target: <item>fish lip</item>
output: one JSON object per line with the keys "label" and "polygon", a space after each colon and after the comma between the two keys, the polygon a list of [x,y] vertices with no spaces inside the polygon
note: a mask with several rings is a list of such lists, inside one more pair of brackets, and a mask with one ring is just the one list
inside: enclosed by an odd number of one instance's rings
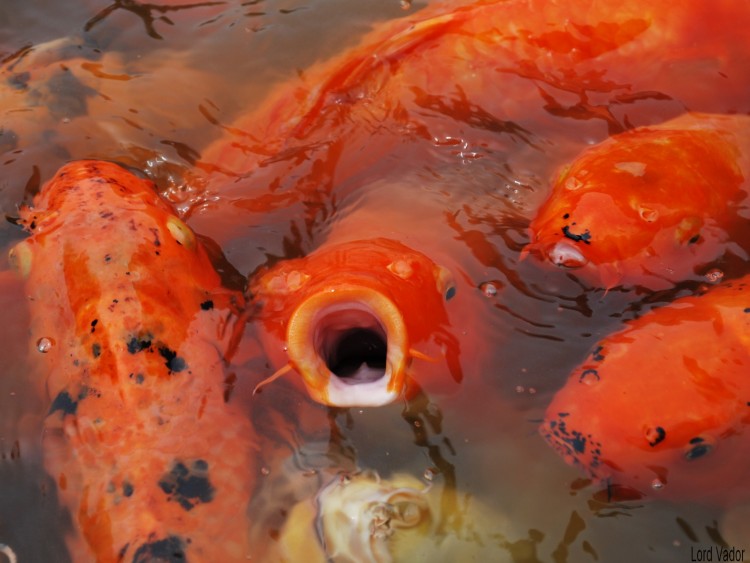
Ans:
{"label": "fish lip", "polygon": [[[402,315],[393,301],[373,288],[354,285],[346,285],[321,290],[311,295],[296,308],[289,321],[287,331],[287,350],[291,365],[300,373],[312,398],[323,404],[342,407],[363,406],[380,406],[391,403],[400,395],[404,388],[408,346],[407,330]],[[344,377],[338,375],[330,369],[328,363],[332,350],[346,331],[357,329],[368,331],[383,339],[386,347],[385,366],[382,370],[367,368],[364,376]]]}

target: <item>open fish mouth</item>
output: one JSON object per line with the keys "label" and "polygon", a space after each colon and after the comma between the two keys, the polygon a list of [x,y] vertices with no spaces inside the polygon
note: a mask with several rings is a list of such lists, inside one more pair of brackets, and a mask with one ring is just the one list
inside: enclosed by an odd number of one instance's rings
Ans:
{"label": "open fish mouth", "polygon": [[288,353],[292,366],[300,373],[313,399],[332,406],[380,406],[394,401],[403,392],[408,351],[407,332],[400,311],[387,296],[369,287],[345,286],[318,292],[309,297],[295,310],[288,325],[287,336]]}

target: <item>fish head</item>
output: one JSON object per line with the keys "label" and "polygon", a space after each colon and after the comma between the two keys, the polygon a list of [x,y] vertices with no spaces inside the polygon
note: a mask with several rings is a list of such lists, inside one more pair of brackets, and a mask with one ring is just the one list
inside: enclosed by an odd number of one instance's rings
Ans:
{"label": "fish head", "polygon": [[149,252],[163,261],[175,253],[185,253],[189,257],[194,254],[199,267],[204,267],[205,256],[193,232],[158,194],[153,183],[112,162],[83,160],[68,163],[34,196],[33,205],[21,208],[19,222],[33,237],[19,244],[11,253],[12,262],[22,274],[28,271],[32,244],[44,244],[47,238],[65,243],[76,239],[101,242],[108,240],[95,235],[97,227],[102,234],[111,235],[114,229],[121,238],[106,256],[108,260],[115,259],[117,253],[130,257],[138,254],[139,245],[147,244],[156,250]]}
{"label": "fish head", "polygon": [[[594,480],[638,492],[642,496],[674,499],[715,500],[737,494],[737,487],[747,490],[745,475],[749,468],[744,456],[750,436],[750,384],[747,380],[750,366],[750,351],[711,315],[685,323],[681,316],[690,316],[691,308],[677,307],[660,311],[661,322],[634,326],[603,341],[593,352],[591,358],[576,369],[550,404],[540,430],[543,437],[566,462],[577,467]],[[724,332],[718,338],[710,338],[715,330]]]}
{"label": "fish head", "polygon": [[413,349],[414,344],[427,340],[438,330],[448,324],[446,304],[455,295],[455,284],[449,271],[421,253],[390,239],[377,238],[350,242],[322,248],[305,258],[281,263],[258,278],[251,289],[254,298],[260,303],[265,331],[282,341],[287,363],[301,375],[312,398],[324,404],[339,406],[375,406],[390,403],[402,395],[410,384],[408,372],[412,359],[420,354]]}
{"label": "fish head", "polygon": [[642,128],[615,136],[586,150],[560,173],[549,196],[530,225],[531,239],[527,252],[537,255],[557,266],[576,270],[576,274],[590,283],[607,289],[620,284],[636,284],[660,289],[694,275],[695,267],[718,256],[727,237],[718,224],[726,218],[728,202],[736,199],[743,178],[737,168],[738,151],[717,133],[705,130],[655,129]]}
{"label": "fish head", "polygon": [[[9,251],[9,262],[31,288],[57,288],[57,294],[37,295],[38,300],[58,299],[58,292],[64,292],[81,334],[94,333],[89,323],[98,316],[102,323],[111,315],[114,323],[116,312],[125,308],[124,304],[117,305],[119,283],[131,284],[137,293],[142,311],[154,319],[171,318],[184,320],[184,325],[172,322],[174,330],[184,331],[193,318],[213,306],[220,293],[221,281],[204,247],[193,232],[159,196],[151,182],[114,163],[102,161],[74,161],[63,166],[53,178],[43,186],[31,205],[20,210],[20,222],[31,235]],[[115,299],[112,309],[95,315],[92,309],[105,295]],[[135,338],[149,339],[133,326]],[[51,326],[45,329],[52,335],[59,327]],[[180,342],[182,337],[174,335],[169,338]]]}

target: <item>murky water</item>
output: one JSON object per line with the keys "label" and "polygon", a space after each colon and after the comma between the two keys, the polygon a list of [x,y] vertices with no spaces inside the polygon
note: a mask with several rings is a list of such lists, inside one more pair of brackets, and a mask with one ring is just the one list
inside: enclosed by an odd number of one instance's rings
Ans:
{"label": "murky water", "polygon": [[[733,75],[719,76],[698,46],[715,32],[696,26],[696,51],[673,61],[672,77],[693,73],[695,79],[645,76],[632,90],[651,94],[628,98],[625,91],[607,98],[608,85],[580,101],[561,72],[558,83],[540,85],[521,73],[508,74],[506,110],[528,119],[498,124],[469,98],[446,108],[424,99],[429,141],[405,142],[372,164],[318,174],[313,156],[268,167],[207,194],[187,180],[202,151],[285,80],[293,80],[314,63],[346,50],[376,23],[416,12],[423,2],[405,9],[398,0],[238,1],[179,6],[179,2],[1,0],[0,5],[0,63],[5,72],[0,90],[0,206],[10,218],[64,162],[80,157],[116,160],[150,174],[198,233],[219,244],[226,277],[237,280],[281,259],[302,256],[323,244],[380,236],[398,239],[452,270],[458,286],[457,306],[449,310],[451,325],[460,329],[462,380],[459,384],[445,366],[432,368],[422,393],[401,404],[375,409],[328,409],[314,404],[284,378],[252,396],[254,385],[274,371],[253,340],[260,327],[252,325],[234,365],[236,398],[245,402],[262,437],[259,490],[252,509],[258,520],[258,541],[276,544],[293,501],[313,494],[320,483],[354,467],[371,469],[383,476],[406,472],[435,489],[439,502],[435,532],[409,560],[578,561],[690,561],[694,549],[727,545],[749,549],[750,529],[740,507],[730,509],[647,500],[609,501],[601,488],[564,464],[536,433],[547,403],[596,341],[647,310],[695,290],[696,280],[663,292],[592,289],[572,276],[520,258],[530,219],[546,195],[550,177],[585,146],[631,126],[669,119],[686,109],[747,114],[750,63],[737,56]],[[66,561],[64,535],[72,519],[56,502],[54,482],[44,474],[34,415],[47,407],[24,385],[28,317],[19,286],[7,278],[0,308],[4,340],[0,386],[0,544],[12,545],[22,561]],[[276,183],[302,190],[303,176],[328,181],[291,205],[252,206],[252,199]],[[749,28],[750,11],[737,7],[737,29],[727,34],[727,59],[743,49],[732,42]],[[518,97],[531,84],[551,93],[525,108]],[[720,265],[725,278],[746,272],[744,260],[731,258]],[[0,228],[3,247],[25,236],[9,221]],[[624,76],[611,76],[615,92]]]}

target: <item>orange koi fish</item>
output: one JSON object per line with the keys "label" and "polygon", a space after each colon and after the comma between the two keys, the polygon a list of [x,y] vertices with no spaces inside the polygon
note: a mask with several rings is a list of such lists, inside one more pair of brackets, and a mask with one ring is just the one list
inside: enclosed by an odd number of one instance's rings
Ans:
{"label": "orange koi fish", "polygon": [[750,441],[750,275],[713,289],[704,295],[681,298],[669,305],[652,311],[629,323],[626,328],[599,343],[585,362],[572,373],[567,383],[555,396],[547,411],[540,433],[566,461],[581,468],[592,477],[658,498],[733,501],[750,498],[750,459],[747,454]]}
{"label": "orange koi fish", "polygon": [[408,369],[413,359],[429,359],[414,346],[434,339],[450,346],[451,337],[446,331],[447,324],[446,303],[455,295],[455,285],[449,271],[426,256],[392,239],[374,238],[324,246],[304,258],[282,262],[259,275],[251,284],[250,291],[260,308],[259,318],[269,341],[266,347],[268,355],[281,367],[268,381],[292,369],[300,374],[312,398],[324,404],[338,406],[375,406],[390,403],[414,386]]}
{"label": "orange koi fish", "polygon": [[[236,237],[253,213],[261,214],[303,202],[327,200],[333,190],[339,195],[347,180],[393,155],[411,162],[421,159],[492,158],[543,145],[550,151],[571,141],[579,147],[585,138],[601,140],[626,128],[626,124],[644,125],[691,108],[696,111],[744,113],[747,103],[744,67],[746,42],[737,20],[750,16],[731,1],[706,4],[692,0],[675,7],[637,1],[616,2],[606,0],[560,3],[519,0],[477,0],[466,2],[436,2],[417,12],[382,24],[364,37],[359,45],[312,67],[273,90],[265,102],[235,120],[226,120],[216,108],[204,107],[204,114],[224,135],[202,151],[198,164],[208,185],[203,203],[194,206],[190,219],[209,229],[212,214],[224,219],[211,235],[220,240]],[[721,88],[734,107],[717,106],[715,91]]]}
{"label": "orange koi fish", "polygon": [[69,544],[74,561],[239,561],[249,555],[247,510],[254,471],[253,432],[246,415],[230,400],[224,377],[225,354],[237,325],[235,312],[244,305],[240,293],[225,289],[197,237],[156,194],[152,184],[109,162],[81,161],[65,165],[34,199],[33,207],[21,210],[21,220],[31,236],[13,248],[10,259],[25,280],[31,317],[31,351],[38,365],[37,386],[50,400],[43,441],[45,465],[57,483],[59,495],[73,517],[75,532]]}
{"label": "orange koi fish", "polygon": [[577,275],[600,287],[610,288],[618,284],[641,285],[654,289],[661,289],[700,273],[696,270],[725,252],[730,238],[727,233],[737,221],[738,204],[747,196],[747,179],[750,175],[750,119],[746,116],[727,116],[687,114],[657,126],[642,127],[613,137],[585,151],[560,173],[550,195],[531,223],[532,241],[527,250],[544,257],[557,266],[575,269]]}

